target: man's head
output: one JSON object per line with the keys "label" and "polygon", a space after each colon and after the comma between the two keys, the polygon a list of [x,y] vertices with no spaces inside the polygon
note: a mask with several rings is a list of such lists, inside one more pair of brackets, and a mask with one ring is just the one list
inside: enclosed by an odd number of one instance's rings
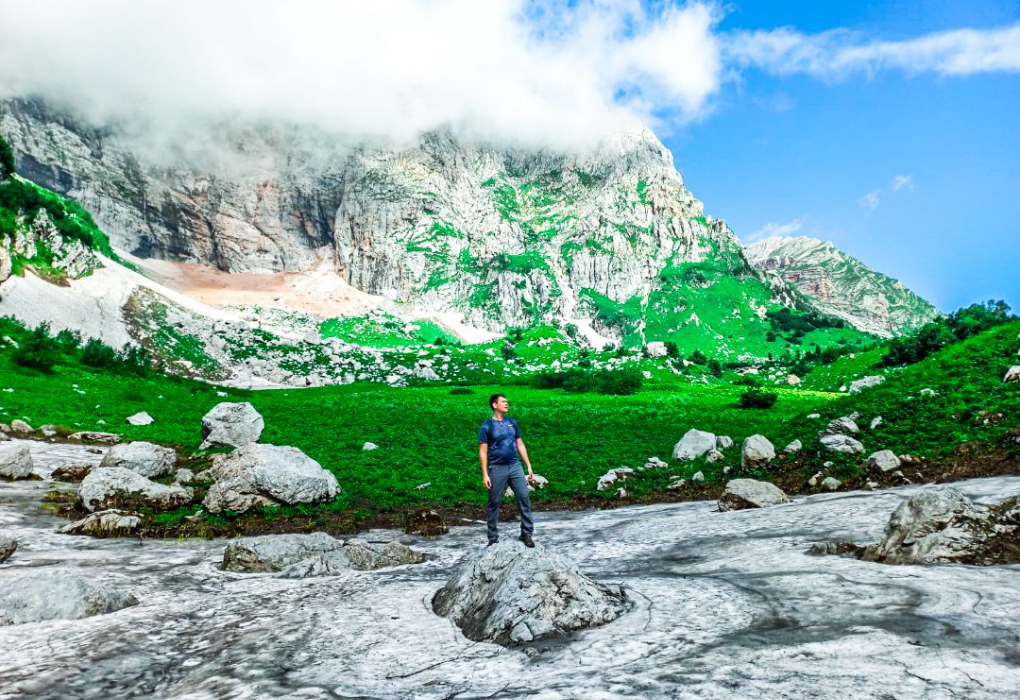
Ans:
{"label": "man's head", "polygon": [[501,394],[493,394],[489,399],[489,404],[493,411],[498,411],[505,414],[508,411],[509,405],[505,395]]}

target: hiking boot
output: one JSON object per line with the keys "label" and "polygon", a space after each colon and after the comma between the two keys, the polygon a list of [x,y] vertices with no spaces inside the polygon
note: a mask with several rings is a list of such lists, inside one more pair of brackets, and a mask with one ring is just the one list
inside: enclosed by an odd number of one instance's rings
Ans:
{"label": "hiking boot", "polygon": [[522,534],[519,539],[524,543],[526,547],[533,548],[535,545],[531,535],[529,534]]}
{"label": "hiking boot", "polygon": [[487,546],[492,546],[498,543],[498,540],[489,540]]}

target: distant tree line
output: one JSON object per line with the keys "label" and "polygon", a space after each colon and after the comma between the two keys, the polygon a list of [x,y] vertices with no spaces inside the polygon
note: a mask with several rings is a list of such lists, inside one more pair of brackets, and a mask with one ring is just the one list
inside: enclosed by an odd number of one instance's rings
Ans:
{"label": "distant tree line", "polygon": [[880,363],[884,366],[894,366],[912,364],[922,360],[934,352],[1015,318],[1009,312],[1011,307],[1002,300],[990,300],[983,304],[976,303],[946,316],[942,316],[927,324],[912,334],[890,340],[889,351]]}
{"label": "distant tree line", "polygon": [[148,375],[152,370],[152,358],[144,348],[127,345],[120,352],[93,337],[83,344],[81,336],[76,332],[64,330],[52,335],[49,325],[44,323],[33,329],[27,329],[18,321],[10,317],[0,318],[0,334],[14,340],[15,347],[11,355],[14,364],[48,373],[52,372],[55,366],[63,364],[77,364],[118,373],[139,376]]}

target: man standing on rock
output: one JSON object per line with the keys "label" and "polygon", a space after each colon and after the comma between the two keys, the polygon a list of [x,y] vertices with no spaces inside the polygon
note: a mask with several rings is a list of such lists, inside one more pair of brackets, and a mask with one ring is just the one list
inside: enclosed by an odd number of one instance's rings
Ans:
{"label": "man standing on rock", "polygon": [[[533,523],[528,484],[535,476],[516,420],[506,416],[510,406],[504,394],[494,394],[488,399],[494,415],[482,424],[479,433],[479,453],[484,486],[488,490],[487,513],[487,526],[488,542],[490,546],[498,541],[498,526],[499,510],[505,488],[509,485],[516,499],[521,521],[521,531],[520,540],[528,547],[535,547],[532,537]],[[522,468],[520,458],[524,460],[528,470],[526,477]]]}

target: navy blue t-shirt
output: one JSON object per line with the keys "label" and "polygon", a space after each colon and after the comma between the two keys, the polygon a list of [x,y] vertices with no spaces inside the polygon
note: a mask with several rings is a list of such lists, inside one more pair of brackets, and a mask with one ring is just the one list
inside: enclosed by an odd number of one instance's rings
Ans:
{"label": "navy blue t-shirt", "polygon": [[500,421],[490,418],[483,423],[479,432],[479,444],[488,443],[488,464],[493,465],[509,465],[518,461],[518,453],[515,440],[522,437],[517,423],[513,418],[505,417]]}

